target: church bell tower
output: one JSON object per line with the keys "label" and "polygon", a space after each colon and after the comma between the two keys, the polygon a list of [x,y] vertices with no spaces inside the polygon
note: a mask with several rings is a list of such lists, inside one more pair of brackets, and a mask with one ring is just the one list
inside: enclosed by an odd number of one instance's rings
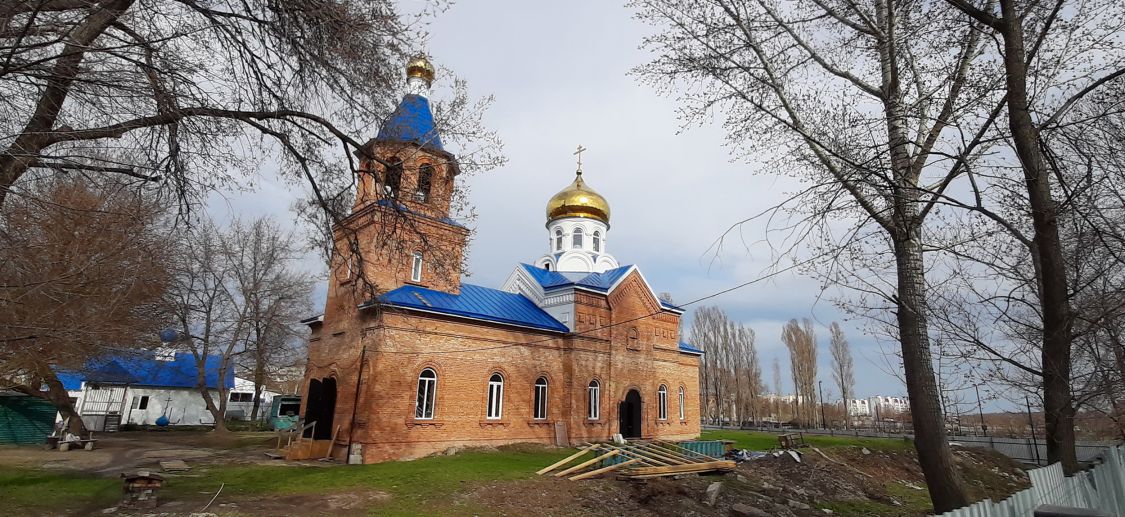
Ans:
{"label": "church bell tower", "polygon": [[[455,156],[444,149],[428,100],[429,89],[435,77],[435,68],[425,56],[417,56],[406,63],[407,92],[394,111],[382,125],[377,135],[355,153],[359,160],[359,179],[352,212],[335,229],[336,248],[325,316],[327,320],[335,310],[349,312],[359,304],[370,302],[373,296],[407,284],[455,294],[459,293],[464,246],[470,231],[450,217],[452,199],[459,170]],[[363,281],[370,289],[355,289]]]}

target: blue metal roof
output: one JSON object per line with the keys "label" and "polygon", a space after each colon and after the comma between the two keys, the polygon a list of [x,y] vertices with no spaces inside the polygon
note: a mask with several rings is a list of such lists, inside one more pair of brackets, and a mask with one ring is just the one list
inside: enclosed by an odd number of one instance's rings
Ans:
{"label": "blue metal roof", "polygon": [[679,342],[679,352],[684,353],[698,355],[704,355],[704,351],[700,349],[696,348],[689,344],[685,342]]}
{"label": "blue metal roof", "polygon": [[626,265],[600,273],[593,273],[578,281],[574,284],[581,286],[603,291],[607,291],[622,278],[633,267],[630,265]]}
{"label": "blue metal roof", "polygon": [[523,295],[510,293],[494,289],[463,283],[459,295],[409,285],[397,288],[380,296],[379,302],[389,305],[481,320],[559,332],[569,332],[568,327],[556,320]]}
{"label": "blue metal roof", "polygon": [[545,289],[552,287],[571,284],[572,281],[556,271],[547,270],[524,263],[521,265],[540,286]]}
{"label": "blue metal roof", "polygon": [[[145,351],[134,355],[124,355],[91,360],[80,370],[57,371],[57,375],[67,390],[79,390],[82,383],[126,384],[141,386],[184,388],[196,388],[198,371],[193,353],[176,353],[174,360],[158,360],[154,353]],[[205,380],[209,388],[217,388],[218,372],[221,362],[221,356],[207,356],[205,363]],[[225,388],[234,388],[234,369],[226,371]]]}
{"label": "blue metal roof", "polygon": [[383,140],[415,143],[427,147],[444,151],[440,137],[436,131],[432,113],[428,99],[422,96],[414,94],[406,94],[397,108],[384,123],[377,135],[376,140]]}
{"label": "blue metal roof", "polygon": [[633,265],[626,265],[600,273],[591,273],[577,280],[571,280],[559,272],[546,270],[524,263],[521,264],[528,273],[545,290],[559,287],[572,286],[577,286],[595,290],[605,292],[627,274]]}

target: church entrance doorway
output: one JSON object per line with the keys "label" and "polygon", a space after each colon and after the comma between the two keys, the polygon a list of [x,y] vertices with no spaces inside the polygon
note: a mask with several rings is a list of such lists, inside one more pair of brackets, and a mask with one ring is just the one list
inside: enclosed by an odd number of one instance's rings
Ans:
{"label": "church entrance doorway", "polygon": [[620,434],[625,438],[641,438],[642,416],[642,401],[640,393],[635,389],[629,391],[624,400],[619,405],[619,426]]}
{"label": "church entrance doorway", "polygon": [[304,437],[316,440],[326,440],[331,439],[337,391],[336,380],[333,376],[321,379],[311,379],[308,390],[304,421],[306,425],[316,421],[316,428],[305,430]]}

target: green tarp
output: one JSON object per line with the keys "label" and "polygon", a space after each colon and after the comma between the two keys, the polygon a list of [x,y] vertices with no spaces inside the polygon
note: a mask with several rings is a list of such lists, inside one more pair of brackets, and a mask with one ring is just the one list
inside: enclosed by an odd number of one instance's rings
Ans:
{"label": "green tarp", "polygon": [[41,399],[20,394],[10,394],[0,393],[0,443],[29,444],[43,444],[52,430],[56,417],[56,409],[49,403]]}

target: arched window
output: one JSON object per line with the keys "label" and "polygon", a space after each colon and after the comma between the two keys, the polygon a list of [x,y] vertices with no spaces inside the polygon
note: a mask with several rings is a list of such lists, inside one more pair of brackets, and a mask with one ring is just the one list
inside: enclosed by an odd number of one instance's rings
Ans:
{"label": "arched window", "polygon": [[384,181],[384,195],[391,198],[397,198],[400,190],[403,168],[403,163],[401,159],[394,157],[388,160],[389,165],[386,170]]}
{"label": "arched window", "polygon": [[488,394],[486,419],[500,419],[502,416],[503,394],[503,389],[504,381],[502,375],[495,373],[490,377],[488,385]]}
{"label": "arched window", "polygon": [[540,377],[535,382],[533,419],[547,419],[547,397],[548,383],[546,377]]}
{"label": "arched window", "polygon": [[414,282],[420,282],[422,278],[423,256],[422,252],[414,252],[412,258],[411,280]]}
{"label": "arched window", "polygon": [[561,251],[563,246],[563,232],[561,228],[555,228],[555,247],[556,251]]}
{"label": "arched window", "polygon": [[679,418],[684,421],[685,418],[685,389],[682,385],[679,389]]}
{"label": "arched window", "polygon": [[663,384],[658,387],[658,420],[667,420],[667,387]]}
{"label": "arched window", "polygon": [[436,385],[437,377],[435,371],[429,368],[425,368],[419,375],[418,380],[416,406],[415,419],[433,419],[436,396]]}
{"label": "arched window", "polygon": [[627,334],[627,340],[626,344],[628,350],[640,350],[641,346],[639,340],[639,334],[638,329],[634,327],[629,330]]}
{"label": "arched window", "polygon": [[572,235],[572,247],[577,249],[583,247],[583,230],[580,228],[574,228]]}
{"label": "arched window", "polygon": [[588,412],[587,410],[588,419],[592,420],[596,420],[600,418],[600,383],[596,380],[592,380],[588,386]]}
{"label": "arched window", "polygon": [[414,200],[420,202],[428,202],[430,198],[431,187],[434,170],[433,166],[429,164],[425,164],[420,167],[418,180]]}
{"label": "arched window", "polygon": [[599,231],[595,231],[593,234],[592,243],[593,251],[600,253],[601,243],[601,235]]}

